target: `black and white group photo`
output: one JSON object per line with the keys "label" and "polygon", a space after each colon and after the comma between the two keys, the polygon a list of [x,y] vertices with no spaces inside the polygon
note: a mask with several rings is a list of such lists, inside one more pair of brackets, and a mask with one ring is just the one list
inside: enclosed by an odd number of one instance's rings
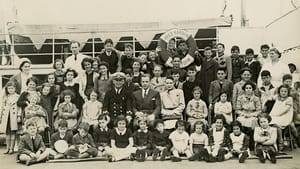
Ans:
{"label": "black and white group photo", "polygon": [[170,169],[193,168],[219,168],[296,169],[300,167],[300,111],[300,0],[295,0],[134,0],[0,0],[0,84],[2,88],[0,92],[0,162],[2,169],[30,167],[47,169],[120,168],[144,169],[150,167]]}

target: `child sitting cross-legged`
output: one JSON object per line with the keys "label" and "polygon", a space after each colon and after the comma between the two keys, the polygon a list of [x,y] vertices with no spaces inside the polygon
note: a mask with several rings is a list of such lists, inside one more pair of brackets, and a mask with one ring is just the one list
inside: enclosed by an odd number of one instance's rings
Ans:
{"label": "child sitting cross-legged", "polygon": [[94,147],[96,147],[92,137],[88,132],[89,130],[89,124],[84,122],[83,122],[79,125],[78,129],[78,133],[77,134],[73,136],[72,142],[72,146],[66,151],[67,158],[87,158],[91,156],[94,157],[96,157],[98,153],[97,149]]}
{"label": "child sitting cross-legged", "polygon": [[134,142],[135,147],[137,148],[136,153],[136,159],[138,162],[142,162],[145,161],[146,155],[148,155],[150,154],[151,142],[151,133],[147,128],[147,122],[145,118],[141,118],[143,119],[139,119],[138,123],[139,127],[139,129],[133,134]]}
{"label": "child sitting cross-legged", "polygon": [[137,148],[133,147],[134,143],[132,135],[132,133],[127,127],[128,123],[126,117],[123,115],[118,115],[115,121],[115,126],[116,126],[111,133],[110,141],[111,145],[111,149],[108,152],[109,156],[110,154],[109,162],[113,162],[118,161],[125,159],[128,159],[133,160],[133,155],[136,151],[136,149]]}
{"label": "child sitting cross-legged", "polygon": [[193,154],[193,159],[191,160],[196,160],[203,161],[201,160],[207,161],[209,155],[207,150],[208,148],[208,136],[204,133],[206,125],[202,121],[198,121],[194,123],[194,133],[191,134],[190,139],[190,149],[192,150]]}
{"label": "child sitting cross-legged", "polygon": [[97,148],[98,148],[98,156],[107,156],[107,151],[110,147],[110,139],[111,129],[107,128],[109,127],[107,126],[110,120],[109,116],[107,115],[101,114],[98,118],[98,125],[94,125],[93,128],[93,138]]}
{"label": "child sitting cross-legged", "polygon": [[[51,135],[50,144],[50,148],[53,150],[50,154],[54,156],[54,159],[58,159],[66,157],[65,156],[65,151],[68,149],[64,149],[64,148],[68,148],[72,143],[73,133],[71,130],[68,130],[68,124],[66,120],[62,119],[58,124],[58,131],[54,133]],[[64,144],[67,143],[68,147],[60,148],[61,144]]]}
{"label": "child sitting cross-legged", "polygon": [[224,159],[229,159],[230,156],[227,155],[229,151],[228,146],[229,148],[230,142],[229,131],[224,127],[225,121],[225,119],[223,115],[219,114],[215,116],[215,122],[214,126],[209,133],[208,138],[209,136],[209,144],[210,148],[209,153],[210,154],[208,162],[213,162],[217,161],[220,162],[226,160]]}
{"label": "child sitting cross-legged", "polygon": [[169,138],[171,141],[173,146],[171,149],[173,156],[171,159],[173,162],[178,162],[182,160],[180,157],[181,154],[185,154],[189,160],[192,160],[192,154],[190,150],[189,143],[189,134],[185,131],[186,127],[186,125],[185,121],[182,120],[178,120],[175,126],[176,130],[171,133],[169,137]]}
{"label": "child sitting cross-legged", "polygon": [[45,146],[42,138],[38,133],[37,126],[36,122],[32,119],[26,121],[25,125],[26,129],[26,134],[22,136],[19,145],[19,153],[17,157],[17,161],[24,163],[28,166],[32,164],[46,161],[49,155],[49,151],[47,150]]}
{"label": "child sitting cross-legged", "polygon": [[239,159],[239,163],[244,163],[247,158],[249,155],[249,136],[248,136],[241,131],[242,125],[239,121],[234,121],[231,123],[232,131],[233,131],[230,135],[231,146],[230,147],[230,152],[233,156],[237,156]]}
{"label": "child sitting cross-legged", "polygon": [[164,161],[167,155],[169,155],[169,152],[171,147],[171,143],[168,137],[169,137],[169,132],[167,132],[164,128],[164,124],[163,120],[159,119],[158,119],[154,121],[154,127],[155,129],[152,134],[152,139],[153,157],[153,161],[156,161],[158,156],[160,155],[160,161]]}

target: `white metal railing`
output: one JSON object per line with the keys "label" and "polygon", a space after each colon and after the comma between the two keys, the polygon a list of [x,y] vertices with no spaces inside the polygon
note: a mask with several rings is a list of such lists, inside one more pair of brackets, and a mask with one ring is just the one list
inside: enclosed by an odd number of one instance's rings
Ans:
{"label": "white metal railing", "polygon": [[[157,29],[155,30],[148,29],[144,30],[118,30],[108,31],[86,32],[56,32],[34,33],[28,33],[18,34],[18,35],[30,37],[31,36],[46,35],[50,35],[52,42],[48,43],[15,43],[14,34],[0,34],[0,36],[10,36],[11,44],[0,44],[0,46],[8,45],[10,48],[9,54],[4,54],[12,58],[12,65],[0,65],[0,86],[3,86],[3,75],[11,75],[16,73],[19,71],[14,59],[16,55],[19,56],[52,56],[51,63],[47,64],[34,64],[31,66],[32,74],[45,74],[49,73],[53,70],[52,65],[54,62],[56,56],[61,56],[61,57],[72,54],[68,51],[69,52],[56,52],[54,48],[58,45],[69,45],[69,42],[55,42],[55,38],[60,39],[62,35],[71,35],[76,37],[76,34],[89,34],[88,38],[93,40],[90,42],[80,42],[83,47],[86,44],[92,44],[92,51],[84,52],[81,53],[90,55],[93,57],[101,53],[96,51],[95,44],[104,44],[104,39],[100,41],[94,39],[101,37],[101,33],[122,33],[122,32],[126,33],[126,37],[133,37],[132,40],[124,40],[114,41],[115,46],[119,43],[129,43],[133,44],[133,51],[134,57],[137,52],[149,52],[149,50],[136,50],[136,43],[142,43],[147,42],[150,46],[151,42],[159,42],[159,39],[153,39],[149,40],[139,39],[137,42],[134,35],[135,32],[142,32],[146,33],[150,31],[153,33],[153,31],[158,32],[155,34],[162,33],[169,30],[163,29]],[[21,53],[15,54],[14,49],[18,46],[30,46],[34,45],[51,45],[52,49],[52,53],[42,53],[38,52],[34,53]],[[200,29],[204,29],[208,30],[211,29],[216,30],[216,37],[212,38],[195,38],[196,42],[199,41],[206,41],[210,40],[214,41],[219,42],[218,37],[218,27],[214,28],[197,28],[183,29],[187,31],[192,30],[197,31]],[[128,35],[128,33],[132,33],[132,36]],[[66,39],[70,41],[74,39]],[[204,49],[199,49],[200,52]]]}
{"label": "white metal railing", "polygon": [[[91,36],[88,38],[92,39],[92,42],[79,42],[83,45],[82,46],[86,44],[92,44],[92,51],[84,52],[81,53],[92,55],[94,57],[101,52],[95,52],[95,43],[100,44],[98,43],[102,44],[105,42],[96,40],[94,39],[98,37],[95,37],[97,33],[105,33],[108,31],[100,31],[98,32],[65,32],[45,33],[41,33],[21,34],[21,37],[22,36],[26,35],[30,37],[30,35],[46,35],[44,34],[52,35],[52,39],[51,37],[52,42],[50,43],[15,43],[14,36],[16,35],[12,34],[11,35],[11,40],[10,49],[13,50],[17,46],[23,46],[48,45],[52,45],[52,52],[50,53],[44,53],[40,52],[32,53],[18,53],[17,55],[22,57],[23,56],[47,56],[52,55],[52,63],[54,62],[55,58],[55,56],[60,55],[69,55],[72,53],[68,52],[55,52],[55,49],[56,45],[69,45],[69,43],[67,42],[55,42],[56,35],[66,34],[70,35],[70,34],[74,35],[79,34],[83,34],[87,33]],[[120,40],[115,42],[115,44],[120,43],[132,43],[133,45],[133,50],[134,56],[136,52],[147,52],[150,50],[136,50],[136,43],[140,42],[142,43],[144,42],[148,42],[150,46],[151,41],[152,42],[156,42],[160,41],[156,39],[146,40],[138,40],[138,42],[136,40],[134,36],[130,36],[134,38],[131,40]],[[196,41],[202,41],[213,40],[218,41],[217,37],[213,38],[195,38]],[[14,52],[9,52],[8,56],[12,57],[13,66],[17,66],[19,65],[14,65],[14,56],[13,58]],[[132,32],[134,31],[128,31],[125,30],[121,31],[114,31],[108,33],[119,32]],[[165,30],[155,30],[156,32],[160,33],[160,31],[167,31]],[[217,28],[208,28],[205,30],[212,29],[213,29],[217,31]],[[135,32],[144,31],[142,30],[136,30]],[[7,36],[7,34],[2,34],[2,36]],[[152,30],[145,30],[148,31],[154,31]],[[204,49],[199,49],[200,51]],[[0,70],[1,68],[3,66],[0,66]],[[200,30],[198,29],[193,29],[196,30]],[[4,45],[6,44],[1,44]]]}

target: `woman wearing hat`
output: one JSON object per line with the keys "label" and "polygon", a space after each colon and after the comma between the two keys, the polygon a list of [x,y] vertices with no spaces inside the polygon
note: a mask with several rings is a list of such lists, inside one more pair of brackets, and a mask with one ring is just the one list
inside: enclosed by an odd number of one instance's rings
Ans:
{"label": "woman wearing hat", "polygon": [[20,94],[27,89],[26,84],[27,78],[28,80],[31,76],[32,78],[31,69],[31,64],[30,60],[26,59],[24,59],[19,66],[19,68],[20,72],[11,77],[9,81],[14,81],[16,84],[16,91],[19,95]]}

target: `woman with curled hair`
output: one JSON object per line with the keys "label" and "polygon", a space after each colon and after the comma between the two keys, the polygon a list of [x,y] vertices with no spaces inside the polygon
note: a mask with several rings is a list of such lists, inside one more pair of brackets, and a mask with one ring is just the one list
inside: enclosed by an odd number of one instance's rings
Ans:
{"label": "woman with curled hair", "polygon": [[88,57],[86,58],[84,58],[81,63],[81,66],[84,71],[82,72],[80,72],[78,80],[79,84],[79,92],[81,96],[84,100],[86,102],[88,101],[88,97],[93,89],[94,89],[94,83],[97,78],[98,78],[99,74],[93,70],[92,66],[93,62],[93,59]]}
{"label": "woman with curled hair", "polygon": [[69,68],[68,68],[65,73],[64,78],[65,80],[61,87],[61,91],[67,90],[67,89],[71,90],[74,94],[76,96],[72,99],[72,103],[74,103],[80,111],[82,108],[82,104],[83,106],[84,101],[81,96],[79,92],[79,85],[76,81],[75,79],[78,75],[78,74],[75,69]]}
{"label": "woman with curled hair", "polygon": [[250,150],[254,150],[253,134],[253,130],[257,125],[257,115],[261,112],[262,108],[260,100],[254,93],[256,86],[253,82],[249,81],[247,81],[243,86],[242,88],[244,92],[244,94],[238,97],[237,101],[236,110],[236,114],[238,115],[237,120],[241,122],[242,124],[242,128],[243,132],[249,136],[250,136]]}

